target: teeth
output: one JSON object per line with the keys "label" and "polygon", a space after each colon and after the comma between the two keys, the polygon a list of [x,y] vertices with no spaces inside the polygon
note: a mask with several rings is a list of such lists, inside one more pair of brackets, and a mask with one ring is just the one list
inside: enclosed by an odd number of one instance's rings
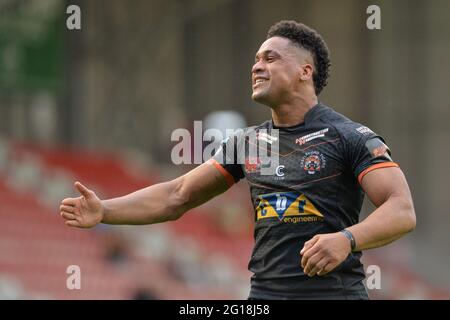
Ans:
{"label": "teeth", "polygon": [[265,79],[258,79],[254,82],[257,83],[261,83],[265,81]]}

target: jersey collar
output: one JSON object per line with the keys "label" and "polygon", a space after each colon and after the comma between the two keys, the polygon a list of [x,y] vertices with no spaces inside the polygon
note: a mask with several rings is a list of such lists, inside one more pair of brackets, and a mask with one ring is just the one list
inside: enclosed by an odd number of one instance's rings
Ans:
{"label": "jersey collar", "polygon": [[319,101],[318,103],[306,112],[305,116],[304,121],[300,123],[293,126],[285,127],[277,127],[274,123],[272,118],[269,123],[269,128],[272,129],[278,129],[282,131],[289,131],[287,132],[295,131],[299,129],[303,128],[316,118],[316,117],[320,112],[322,110],[327,107],[322,104]]}

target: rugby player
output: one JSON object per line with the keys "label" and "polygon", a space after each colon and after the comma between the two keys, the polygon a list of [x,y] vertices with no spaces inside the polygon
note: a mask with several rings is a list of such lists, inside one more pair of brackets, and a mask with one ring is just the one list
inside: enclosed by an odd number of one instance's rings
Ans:
{"label": "rugby player", "polygon": [[[327,83],[330,64],[329,51],[322,37],[314,30],[303,24],[293,21],[281,21],[271,27],[265,40],[257,51],[252,71],[252,100],[271,108],[271,119],[258,126],[251,127],[223,142],[220,150],[211,159],[184,175],[170,181],[150,186],[119,198],[100,200],[92,190],[76,181],[75,186],[81,195],[76,198],[66,198],[61,202],[60,213],[69,227],[90,228],[99,223],[140,225],[158,223],[179,219],[189,210],[202,204],[225,191],[241,179],[247,178],[255,211],[255,244],[248,268],[253,273],[249,299],[369,299],[363,283],[365,276],[361,261],[361,251],[386,245],[413,230],[416,224],[413,202],[407,182],[398,164],[391,159],[391,152],[383,138],[361,124],[354,122],[318,100],[318,96]],[[239,149],[247,150],[253,142],[248,137],[251,132],[267,142],[277,142],[279,164],[273,174],[261,174],[262,165],[259,159],[245,159],[244,163],[220,160],[234,158]],[[365,193],[377,208],[365,219],[358,222]]]}

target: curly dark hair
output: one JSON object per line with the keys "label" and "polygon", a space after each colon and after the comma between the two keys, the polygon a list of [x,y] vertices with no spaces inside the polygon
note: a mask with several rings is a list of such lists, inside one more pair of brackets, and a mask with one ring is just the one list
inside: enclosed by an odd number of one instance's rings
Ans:
{"label": "curly dark hair", "polygon": [[301,23],[294,21],[283,20],[270,27],[267,35],[267,39],[277,36],[287,38],[296,45],[309,51],[313,56],[315,67],[314,65],[313,79],[315,91],[318,96],[323,88],[327,85],[327,81],[329,74],[330,65],[331,66],[328,47],[322,37],[313,29]]}

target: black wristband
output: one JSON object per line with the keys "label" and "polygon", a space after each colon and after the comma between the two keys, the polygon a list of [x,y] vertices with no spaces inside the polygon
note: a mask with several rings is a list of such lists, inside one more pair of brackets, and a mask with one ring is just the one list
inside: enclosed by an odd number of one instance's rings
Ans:
{"label": "black wristband", "polygon": [[344,229],[340,231],[349,239],[351,246],[351,252],[354,252],[356,248],[356,242],[354,238],[352,233],[349,231],[345,229]]}

